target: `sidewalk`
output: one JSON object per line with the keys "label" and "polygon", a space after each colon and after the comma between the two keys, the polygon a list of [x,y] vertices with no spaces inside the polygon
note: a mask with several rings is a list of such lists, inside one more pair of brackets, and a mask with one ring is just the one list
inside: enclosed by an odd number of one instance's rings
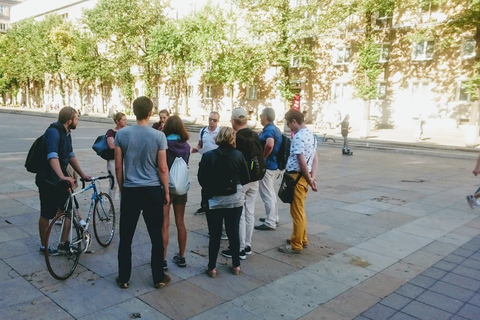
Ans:
{"label": "sidewalk", "polygon": [[[308,191],[307,205],[309,246],[302,254],[289,256],[278,252],[277,248],[290,236],[292,225],[288,206],[279,203],[280,224],[276,231],[255,231],[252,244],[253,254],[243,261],[241,276],[233,276],[229,272],[230,259],[218,257],[218,277],[212,280],[204,272],[207,263],[208,247],[207,225],[203,215],[194,215],[200,199],[200,189],[196,180],[199,155],[193,154],[190,161],[191,186],[185,217],[188,233],[186,268],[178,268],[171,260],[177,249],[176,230],[172,220],[167,258],[172,282],[160,291],[153,288],[149,263],[150,249],[148,234],[141,218],[134,238],[132,276],[129,289],[121,290],[116,285],[118,232],[110,247],[102,248],[93,240],[94,254],[81,256],[79,264],[72,277],[65,281],[56,281],[46,270],[44,257],[38,253],[38,222],[39,202],[33,175],[25,171],[22,164],[26,154],[0,154],[0,307],[3,319],[132,319],[138,312],[142,319],[446,319],[477,319],[480,312],[480,209],[471,210],[465,202],[465,193],[473,191],[478,182],[471,173],[477,154],[461,146],[461,135],[446,133],[444,137],[431,138],[432,142],[380,143],[388,134],[378,132],[378,138],[355,141],[354,157],[340,155],[341,141],[320,144],[319,192]],[[89,149],[75,151],[85,172],[103,174],[106,165]],[[256,222],[264,215],[263,205],[258,197],[255,210]],[[195,125],[196,134],[192,134],[190,144],[195,145],[201,125]],[[80,199],[80,207],[86,208],[87,199]],[[442,139],[450,139],[452,144],[439,144]],[[226,249],[228,242],[222,241],[222,249]]]}

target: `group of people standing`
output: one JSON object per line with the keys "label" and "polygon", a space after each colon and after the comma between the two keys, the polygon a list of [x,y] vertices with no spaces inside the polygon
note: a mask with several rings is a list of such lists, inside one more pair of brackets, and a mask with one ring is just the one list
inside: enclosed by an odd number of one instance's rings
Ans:
{"label": "group of people standing", "polygon": [[[200,130],[198,144],[191,149],[188,143],[189,135],[181,119],[176,115],[170,116],[167,110],[160,110],[160,121],[150,128],[149,121],[153,111],[153,103],[148,97],[139,97],[133,103],[133,111],[136,117],[136,124],[127,128],[125,114],[116,114],[114,120],[116,127],[107,132],[107,140],[109,147],[114,149],[114,160],[108,161],[107,170],[115,172],[117,189],[112,196],[120,195],[120,241],[118,251],[118,276],[115,281],[122,288],[128,288],[131,274],[131,247],[138,219],[142,212],[152,245],[151,256],[151,265],[154,287],[161,288],[170,282],[170,277],[164,272],[168,270],[166,255],[169,239],[170,207],[173,207],[177,232],[179,251],[173,257],[172,261],[180,267],[186,267],[185,255],[187,235],[184,219],[187,194],[182,195],[172,194],[169,189],[169,170],[177,157],[181,157],[188,164],[191,153],[202,153],[198,171],[198,180],[202,190],[201,212],[205,212],[209,233],[209,260],[206,272],[212,278],[217,275],[216,264],[223,227],[228,237],[230,247],[221,254],[232,258],[231,272],[237,276],[240,272],[240,261],[252,252],[252,230],[269,231],[275,230],[279,222],[277,197],[274,185],[275,174],[278,168],[276,159],[282,140],[282,132],[274,125],[275,113],[272,108],[265,108],[259,117],[264,130],[259,135],[247,127],[248,113],[242,108],[233,109],[231,117],[231,127],[219,127],[220,113],[210,112],[208,126]],[[317,141],[313,133],[306,127],[303,114],[293,109],[286,113],[285,120],[293,135],[286,171],[295,177],[302,175],[296,186],[290,210],[293,221],[293,234],[278,250],[283,253],[301,253],[307,246],[305,201],[309,186],[314,191],[318,191],[315,178],[318,164]],[[49,146],[44,170],[37,175],[41,203],[40,234],[42,244],[48,220],[61,210],[68,194],[57,186],[62,179],[73,185],[66,172],[68,162],[83,179],[90,179],[82,171],[75,158],[71,142],[70,131],[76,127],[78,116],[73,108],[60,110],[58,125],[65,129],[48,129],[45,135],[45,143]],[[260,219],[262,223],[255,227],[254,214],[257,193],[264,203],[266,216]],[[252,156],[252,143],[262,146],[261,159]],[[258,170],[258,162],[264,163],[264,173],[252,172],[255,166]],[[48,175],[55,176],[47,187],[44,182]],[[67,138],[59,139],[58,134],[64,134]],[[41,251],[56,249],[41,247]]]}

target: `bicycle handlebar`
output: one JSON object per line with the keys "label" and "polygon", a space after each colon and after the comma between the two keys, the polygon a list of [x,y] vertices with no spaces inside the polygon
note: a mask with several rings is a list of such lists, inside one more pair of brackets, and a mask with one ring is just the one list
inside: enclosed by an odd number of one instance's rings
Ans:
{"label": "bicycle handlebar", "polygon": [[[114,178],[110,171],[108,171],[109,174],[105,176],[93,177],[92,176],[90,180],[86,180],[88,181],[95,182],[93,181],[100,180],[109,179],[110,183],[110,189],[113,189],[114,187]],[[82,189],[86,188],[85,187],[85,180],[81,178],[80,180],[82,183]]]}

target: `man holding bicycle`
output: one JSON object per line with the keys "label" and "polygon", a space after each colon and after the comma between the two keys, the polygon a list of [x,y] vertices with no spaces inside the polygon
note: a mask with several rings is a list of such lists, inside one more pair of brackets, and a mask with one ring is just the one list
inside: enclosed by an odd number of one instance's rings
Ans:
{"label": "man holding bicycle", "polygon": [[89,180],[91,178],[85,175],[76,159],[72,145],[71,130],[75,130],[78,123],[78,113],[73,107],[65,107],[60,110],[57,122],[51,124],[49,128],[45,131],[43,138],[43,146],[46,151],[46,157],[41,165],[35,181],[39,191],[41,211],[39,221],[40,249],[40,253],[44,254],[47,249],[50,255],[57,253],[57,248],[45,248],[45,242],[49,221],[62,212],[66,201],[69,196],[68,188],[74,185],[74,180],[67,173],[67,167],[69,163],[77,173],[85,180]]}
{"label": "man holding bicycle", "polygon": [[120,217],[120,240],[118,252],[118,265],[119,271],[116,281],[120,288],[128,288],[132,265],[131,256],[132,252],[131,247],[137,223],[141,212],[143,212],[143,217],[152,243],[151,258],[151,265],[153,280],[155,288],[162,288],[170,281],[170,277],[163,272],[163,256],[164,250],[162,237],[163,213],[163,206],[170,202],[168,183],[169,183],[169,175],[166,158],[167,141],[164,133],[149,126],[149,119],[152,115],[153,103],[149,98],[143,96],[136,99],[133,103],[133,110],[137,120],[137,124],[118,131],[115,138],[115,170],[119,188],[121,192]]}

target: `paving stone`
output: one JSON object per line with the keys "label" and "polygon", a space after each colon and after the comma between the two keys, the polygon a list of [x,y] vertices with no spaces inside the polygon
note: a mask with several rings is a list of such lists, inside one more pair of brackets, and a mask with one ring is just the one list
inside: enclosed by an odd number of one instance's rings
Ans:
{"label": "paving stone", "polygon": [[391,276],[404,281],[409,281],[415,277],[423,272],[426,268],[421,266],[415,265],[414,265],[400,261],[400,262],[397,263],[386,269],[382,271],[383,274]]}
{"label": "paving stone", "polygon": [[353,317],[366,310],[381,300],[379,298],[361,291],[354,288],[347,291],[341,295],[323,305],[324,307],[346,316]]}
{"label": "paving stone", "polygon": [[453,273],[447,273],[441,280],[444,282],[461,287],[467,289],[474,291],[476,291],[480,290],[480,281],[476,280],[460,275]]}
{"label": "paving stone", "polygon": [[417,301],[413,301],[401,310],[402,312],[417,318],[424,320],[446,320],[451,318],[452,314],[447,312],[427,305]]}
{"label": "paving stone", "polygon": [[480,269],[480,265],[479,261],[478,261],[474,259],[469,259],[471,258],[467,259],[460,264],[462,266],[477,270],[478,272]]}
{"label": "paving stone", "polygon": [[466,289],[450,284],[449,284],[445,282],[439,281],[433,285],[430,289],[431,290],[441,294],[443,294],[452,298],[457,299],[461,301],[467,302],[474,294],[474,292],[470,290]]}
{"label": "paving stone", "polygon": [[349,320],[352,318],[340,314],[326,308],[322,306],[320,306],[302,317],[298,319],[301,320]]}
{"label": "paving stone", "polygon": [[394,314],[389,320],[414,320],[419,318],[417,318],[412,316],[401,312],[398,312]]}
{"label": "paving stone", "polygon": [[480,314],[480,307],[474,305],[468,304],[466,304],[458,313],[458,315],[464,317],[468,319],[478,319],[478,318]]}
{"label": "paving stone", "polygon": [[357,289],[373,295],[380,298],[384,298],[396,290],[405,283],[405,282],[395,278],[379,273],[378,273],[360,284],[356,287]]}
{"label": "paving stone", "polygon": [[[170,319],[159,311],[149,306],[149,305],[138,299],[131,299],[126,301],[125,301],[118,304],[101,310],[84,317],[82,319],[108,320],[109,319],[136,319],[134,318],[151,319],[166,320]],[[134,315],[138,313],[138,316]]]}
{"label": "paving stone", "polygon": [[433,265],[433,267],[446,271],[451,271],[459,265],[456,263],[449,262],[447,261],[442,260]]}
{"label": "paving stone", "polygon": [[2,319],[39,319],[58,320],[75,319],[46,296],[41,296],[39,297],[28,300],[6,307],[2,308],[1,313]]}
{"label": "paving stone", "polygon": [[0,309],[1,309],[35,299],[43,296],[44,295],[33,286],[21,277],[15,277],[17,278],[8,279],[0,282],[0,293],[9,293],[7,294],[2,294],[2,299],[0,299]]}
{"label": "paving stone", "polygon": [[201,313],[188,319],[193,320],[200,320],[223,319],[228,319],[251,320],[249,319],[255,320],[259,320],[264,319],[248,311],[237,306],[230,302],[227,302],[222,304]]}
{"label": "paving stone", "polygon": [[388,319],[394,314],[397,312],[393,309],[381,304],[376,304],[363,313],[361,314],[364,316],[368,318],[377,320]]}
{"label": "paving stone", "polygon": [[394,292],[398,294],[399,294],[411,299],[415,299],[417,297],[423,292],[426,290],[424,289],[411,284],[407,283]]}
{"label": "paving stone", "polygon": [[467,267],[461,265],[452,270],[453,273],[457,274],[474,279],[480,279],[480,270],[478,270]]}
{"label": "paving stone", "polygon": [[453,252],[453,253],[449,255],[442,259],[442,261],[445,261],[454,263],[460,265],[464,260],[465,262],[465,257],[460,256],[455,254],[455,252]]}
{"label": "paving stone", "polygon": [[443,278],[447,273],[446,271],[440,269],[434,268],[436,267],[431,267],[423,272],[421,275],[424,276],[434,279],[438,280]]}
{"label": "paving stone", "polygon": [[464,304],[464,303],[456,299],[448,297],[444,295],[431,291],[427,290],[417,297],[416,300],[424,303],[435,308],[446,311],[450,313],[455,314]]}
{"label": "paving stone", "polygon": [[413,300],[404,296],[394,292],[385,298],[381,301],[380,300],[380,304],[387,306],[395,310],[400,310],[405,306]]}
{"label": "paving stone", "polygon": [[480,293],[478,292],[476,292],[468,302],[469,303],[476,306],[480,307]]}
{"label": "paving stone", "polygon": [[462,247],[456,250],[455,251],[455,255],[457,255],[466,258],[470,257],[474,252],[466,249],[462,246]]}

